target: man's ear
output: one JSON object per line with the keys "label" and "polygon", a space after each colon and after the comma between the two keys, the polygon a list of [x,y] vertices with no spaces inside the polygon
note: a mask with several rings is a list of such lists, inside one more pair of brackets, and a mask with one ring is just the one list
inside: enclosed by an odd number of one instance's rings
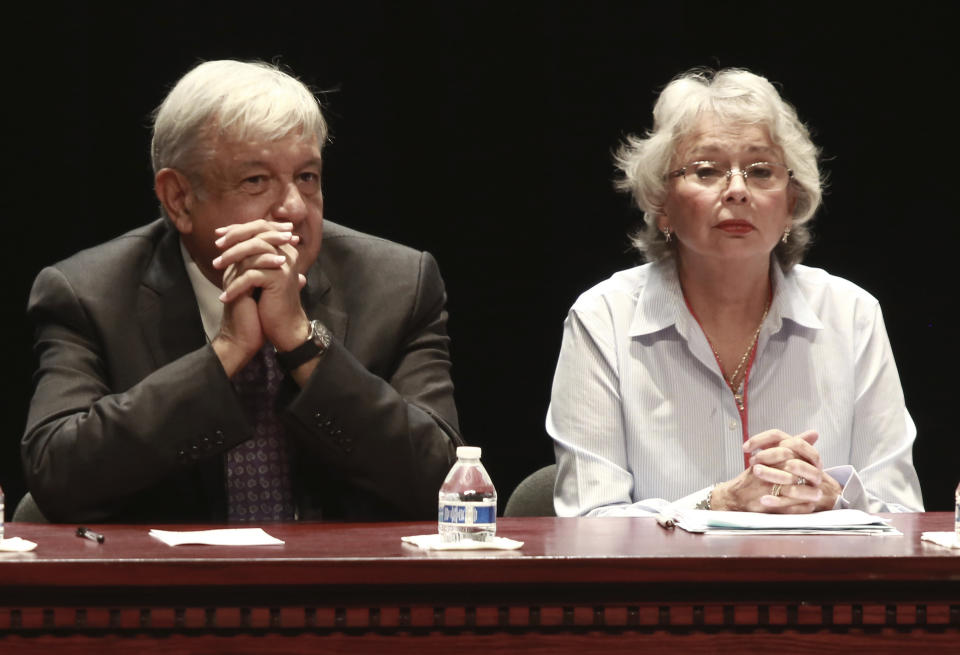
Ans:
{"label": "man's ear", "polygon": [[155,193],[174,225],[181,234],[190,234],[193,230],[193,221],[189,211],[195,200],[195,194],[187,177],[175,169],[169,168],[163,168],[155,175]]}

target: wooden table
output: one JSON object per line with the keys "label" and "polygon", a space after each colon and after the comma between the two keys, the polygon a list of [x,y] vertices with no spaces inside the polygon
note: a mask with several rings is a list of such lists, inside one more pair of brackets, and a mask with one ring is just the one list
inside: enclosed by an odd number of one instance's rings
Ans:
{"label": "wooden table", "polygon": [[302,523],[266,526],[269,533],[287,542],[284,546],[257,547],[167,546],[147,535],[148,526],[88,526],[107,535],[103,545],[74,536],[75,526],[8,523],[7,536],[21,536],[40,544],[35,553],[0,556],[0,653],[58,652],[223,653],[379,652],[383,653],[558,652],[774,652],[849,653],[862,646],[876,653],[936,645],[960,653],[960,553],[919,541],[921,531],[953,529],[951,513],[889,515],[904,537],[824,536],[722,537],[663,530],[651,519],[499,519],[499,534],[526,542],[520,551],[425,552],[401,543],[400,536],[433,532],[436,523],[347,524]]}

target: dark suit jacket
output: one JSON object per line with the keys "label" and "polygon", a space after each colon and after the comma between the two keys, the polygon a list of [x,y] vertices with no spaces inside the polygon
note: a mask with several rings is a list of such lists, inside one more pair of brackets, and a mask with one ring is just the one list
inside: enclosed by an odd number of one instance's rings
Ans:
{"label": "dark suit jacket", "polygon": [[[207,340],[179,248],[178,233],[162,219],[45,269],[38,275],[29,298],[28,315],[35,325],[39,367],[21,450],[28,485],[42,511],[52,521],[217,521],[226,517],[224,452],[251,437],[252,430],[231,384]],[[438,490],[460,443],[450,373],[444,287],[434,259],[429,255],[328,222],[324,224],[322,253],[310,271],[301,297],[308,316],[321,320],[336,337],[303,389],[287,380],[277,408],[287,431],[298,517],[367,520],[435,518]]]}

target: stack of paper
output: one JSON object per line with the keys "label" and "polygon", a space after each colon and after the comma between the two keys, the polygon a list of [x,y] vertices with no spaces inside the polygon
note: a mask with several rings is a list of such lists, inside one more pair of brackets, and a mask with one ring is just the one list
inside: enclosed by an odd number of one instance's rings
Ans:
{"label": "stack of paper", "polygon": [[903,535],[884,519],[856,510],[847,509],[818,512],[807,514],[775,514],[746,512],[674,509],[670,517],[677,526],[687,531],[715,535],[770,535],[803,534],[874,535]]}

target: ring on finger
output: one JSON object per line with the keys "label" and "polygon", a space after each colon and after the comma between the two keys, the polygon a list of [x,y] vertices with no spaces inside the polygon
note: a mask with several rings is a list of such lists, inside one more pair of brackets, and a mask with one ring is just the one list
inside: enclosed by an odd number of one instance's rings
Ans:
{"label": "ring on finger", "polygon": [[800,486],[808,484],[806,479],[802,477],[798,477],[795,482],[795,486],[796,485]]}
{"label": "ring on finger", "polygon": [[780,484],[774,484],[772,488],[771,495],[776,497],[781,495],[781,491],[782,485]]}

